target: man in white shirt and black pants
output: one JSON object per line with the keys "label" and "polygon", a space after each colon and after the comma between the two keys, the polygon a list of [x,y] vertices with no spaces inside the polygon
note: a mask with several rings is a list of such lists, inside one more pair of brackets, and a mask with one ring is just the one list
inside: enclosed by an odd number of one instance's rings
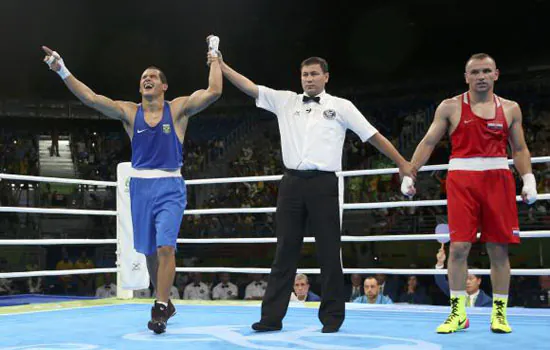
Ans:
{"label": "man in white shirt and black pants", "polygon": [[256,99],[256,105],[276,114],[280,130],[283,161],[286,168],[285,174],[279,186],[276,217],[277,247],[266,292],[263,299],[261,320],[251,326],[255,331],[276,331],[282,329],[282,320],[287,311],[307,222],[315,238],[322,278],[322,300],[319,311],[319,318],[323,325],[322,333],[337,332],[344,321],[345,313],[344,280],[340,256],[340,223],[338,194],[338,179],[334,173],[341,170],[343,146],[347,128],[353,131],[364,141],[368,141],[397,164],[401,175],[412,175],[412,167],[398,152],[392,144],[373,127],[350,101],[327,94],[324,89],[329,77],[327,61],[318,57],[311,57],[301,63],[301,80],[304,93],[300,95],[290,91],[280,91],[257,85],[222,62],[221,66],[224,76],[243,92]]}

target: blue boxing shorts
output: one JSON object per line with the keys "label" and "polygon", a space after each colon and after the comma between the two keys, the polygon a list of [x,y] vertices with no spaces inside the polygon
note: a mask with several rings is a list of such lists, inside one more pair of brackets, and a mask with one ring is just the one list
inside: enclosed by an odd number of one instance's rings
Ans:
{"label": "blue boxing shorts", "polygon": [[[174,172],[158,170],[135,170],[129,185],[130,190],[131,210],[134,238],[134,247],[138,252],[148,256],[156,253],[158,246],[171,246],[176,248],[177,239],[185,208],[187,203],[185,182],[178,171]],[[151,176],[164,176],[166,173],[167,177],[148,177]]]}

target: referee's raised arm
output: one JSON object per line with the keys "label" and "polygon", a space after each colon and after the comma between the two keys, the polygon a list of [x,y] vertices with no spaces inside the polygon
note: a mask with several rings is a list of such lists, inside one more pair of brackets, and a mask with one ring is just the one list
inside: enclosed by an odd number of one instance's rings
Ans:
{"label": "referee's raised arm", "polygon": [[225,63],[222,58],[220,53],[220,58],[221,68],[223,75],[234,85],[240,90],[249,96],[257,99],[259,94],[259,90],[257,85],[249,79],[241,74],[237,72]]}

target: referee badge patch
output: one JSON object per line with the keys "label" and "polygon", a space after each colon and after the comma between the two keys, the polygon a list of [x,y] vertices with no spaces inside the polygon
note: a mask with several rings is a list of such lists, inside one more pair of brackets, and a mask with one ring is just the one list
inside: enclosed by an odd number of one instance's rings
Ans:
{"label": "referee badge patch", "polygon": [[163,131],[165,134],[169,134],[171,130],[170,124],[163,124]]}
{"label": "referee badge patch", "polygon": [[323,111],[323,115],[326,119],[331,120],[335,119],[336,115],[336,114],[335,110],[331,109],[330,109]]}

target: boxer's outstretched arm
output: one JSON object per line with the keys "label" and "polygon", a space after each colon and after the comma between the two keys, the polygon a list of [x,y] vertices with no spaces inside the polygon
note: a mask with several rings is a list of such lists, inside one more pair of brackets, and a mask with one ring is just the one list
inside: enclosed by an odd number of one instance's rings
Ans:
{"label": "boxer's outstretched arm", "polygon": [[[206,40],[209,46],[209,51],[207,55],[207,62],[210,68],[208,82],[209,84],[207,89],[197,90],[189,96],[178,97],[171,102],[172,111],[173,111],[177,118],[190,117],[200,112],[218,100],[221,96],[223,88],[223,76],[221,71],[217,48],[219,43],[219,38],[210,34]],[[215,41],[215,47],[212,47],[212,42]]]}
{"label": "boxer's outstretched arm", "polygon": [[58,53],[45,46],[41,47],[46,54],[44,61],[50,68],[52,70],[59,74],[70,91],[84,104],[94,109],[111,118],[120,120],[126,123],[129,123],[128,115],[126,111],[130,105],[135,105],[133,102],[115,101],[107,97],[95,93],[87,86],[76,78],[69,72],[64,63],[63,60]]}

